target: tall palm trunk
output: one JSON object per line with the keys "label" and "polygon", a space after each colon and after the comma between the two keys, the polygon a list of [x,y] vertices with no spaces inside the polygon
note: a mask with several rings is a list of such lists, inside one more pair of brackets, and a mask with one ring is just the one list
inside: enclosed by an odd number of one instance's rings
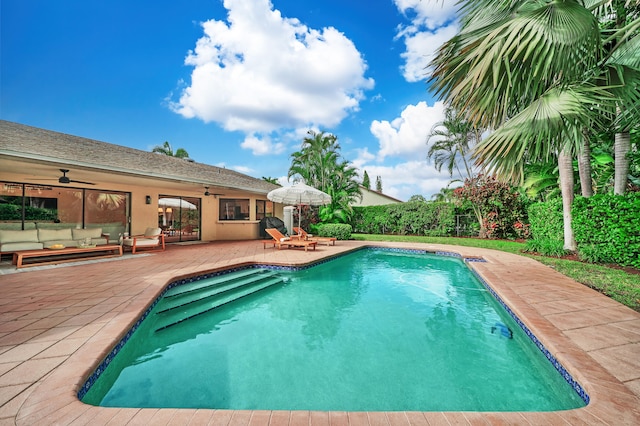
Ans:
{"label": "tall palm trunk", "polygon": [[558,156],[559,174],[563,208],[564,238],[564,250],[576,251],[576,244],[573,233],[572,226],[572,218],[571,211],[574,195],[574,183],[572,159],[570,147],[564,147]]}
{"label": "tall palm trunk", "polygon": [[592,178],[591,159],[590,142],[586,134],[583,138],[583,143],[580,151],[578,154],[578,166],[580,181],[581,191],[582,197],[591,197],[593,194]]}
{"label": "tall palm trunk", "polygon": [[627,156],[631,149],[630,134],[628,131],[615,134],[614,151],[615,165],[614,188],[614,194],[622,195],[626,192],[629,171],[630,163],[628,156]]}
{"label": "tall palm trunk", "polygon": [[[614,175],[614,194],[619,195],[623,195],[626,191],[629,168],[629,160],[627,156],[631,149],[630,140],[630,134],[628,130],[621,129],[615,134],[614,147],[614,158],[615,162]],[[616,15],[616,29],[624,28],[627,18],[627,12],[624,0],[614,0],[613,5]],[[617,115],[620,116],[622,112],[620,105],[616,110]],[[617,46],[624,41],[619,39],[615,42]]]}

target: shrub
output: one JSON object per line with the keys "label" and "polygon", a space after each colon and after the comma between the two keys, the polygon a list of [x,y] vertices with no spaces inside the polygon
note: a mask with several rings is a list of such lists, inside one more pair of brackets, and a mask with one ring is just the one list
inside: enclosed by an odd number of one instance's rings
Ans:
{"label": "shrub", "polygon": [[540,202],[532,204],[528,207],[528,215],[532,239],[526,243],[525,251],[532,252],[536,252],[546,256],[551,256],[560,257],[567,253],[564,249],[564,230],[562,206],[562,199],[558,198],[544,202]]}
{"label": "shrub", "polygon": [[321,224],[316,227],[317,231],[315,231],[318,236],[327,237],[334,237],[340,240],[347,240],[351,238],[352,226],[348,224]]}
{"label": "shrub", "polygon": [[583,260],[600,263],[613,263],[640,268],[640,193],[630,193],[626,195],[615,195],[599,194],[588,198],[576,197],[572,209],[574,235],[576,240],[579,255]]}
{"label": "shrub", "polygon": [[481,174],[470,179],[466,179],[463,186],[455,189],[453,193],[454,197],[463,203],[469,203],[481,222],[480,237],[495,238],[529,238],[529,232],[528,220],[526,212],[527,199],[508,183],[499,181],[494,177]]}
{"label": "shrub", "polygon": [[564,248],[564,244],[563,240],[552,239],[546,238],[540,239],[533,239],[527,241],[525,247],[525,251],[538,253],[545,256],[557,257],[561,257],[568,253]]}
{"label": "shrub", "polygon": [[355,232],[361,233],[382,234],[389,233],[434,236],[444,236],[451,235],[455,229],[455,207],[452,203],[440,202],[426,202],[418,200],[397,204],[393,204],[377,206],[355,207],[351,223]]}
{"label": "shrub", "polygon": [[563,242],[564,225],[563,220],[562,201],[561,197],[547,201],[531,204],[528,208],[528,215],[530,226],[531,235],[534,240],[555,240]]}

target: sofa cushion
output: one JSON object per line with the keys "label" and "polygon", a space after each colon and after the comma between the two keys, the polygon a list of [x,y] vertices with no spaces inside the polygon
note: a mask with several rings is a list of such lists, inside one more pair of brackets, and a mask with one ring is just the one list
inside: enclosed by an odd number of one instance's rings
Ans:
{"label": "sofa cushion", "polygon": [[74,240],[82,240],[86,238],[101,238],[102,230],[101,228],[93,228],[91,229],[72,229],[72,235]]}
{"label": "sofa cushion", "polygon": [[10,243],[2,243],[0,246],[0,252],[4,253],[8,253],[17,251],[28,250],[36,250],[43,249],[44,246],[43,243],[37,242],[12,242]]}
{"label": "sofa cushion", "polygon": [[38,238],[40,242],[46,242],[56,240],[73,240],[72,232],[70,228],[64,229],[38,229]]}
{"label": "sofa cushion", "polygon": [[149,227],[151,228],[147,228],[144,234],[145,237],[155,237],[159,236],[162,231],[161,228],[153,228]]}
{"label": "sofa cushion", "polygon": [[[152,238],[135,238],[135,246],[138,247],[146,247],[157,246],[160,244],[159,243],[158,239]],[[130,247],[133,247],[134,243],[134,238],[123,239],[123,245]]]}
{"label": "sofa cushion", "polygon": [[38,231],[34,229],[32,230],[0,230],[0,244],[19,242],[38,242]]}

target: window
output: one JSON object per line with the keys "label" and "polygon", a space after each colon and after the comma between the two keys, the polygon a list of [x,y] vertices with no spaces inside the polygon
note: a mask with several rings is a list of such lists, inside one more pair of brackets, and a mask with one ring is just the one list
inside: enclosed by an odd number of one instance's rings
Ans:
{"label": "window", "polygon": [[220,199],[219,220],[249,220],[249,199]]}
{"label": "window", "polygon": [[104,234],[109,234],[109,239],[117,239],[119,235],[127,231],[127,218],[129,215],[129,210],[128,197],[127,193],[114,191],[102,190],[94,190],[86,189],[84,199],[85,203],[84,208],[84,226],[87,228],[101,228]]}
{"label": "window", "polygon": [[0,229],[69,228],[88,228],[101,227],[104,233],[112,234],[111,238],[117,239],[119,233],[126,231],[128,227],[128,213],[129,197],[128,193],[109,191],[72,188],[50,185],[13,183],[9,182],[0,182],[0,196],[4,201],[0,206]]}
{"label": "window", "polygon": [[273,202],[269,201],[261,200],[256,200],[256,220],[260,220],[268,216],[273,216]]}

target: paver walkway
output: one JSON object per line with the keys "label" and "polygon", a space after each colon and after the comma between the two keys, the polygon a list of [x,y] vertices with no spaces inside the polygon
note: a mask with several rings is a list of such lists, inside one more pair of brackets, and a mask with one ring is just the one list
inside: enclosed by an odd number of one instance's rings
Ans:
{"label": "paver walkway", "polygon": [[545,413],[405,412],[349,412],[265,411],[107,408],[89,406],[76,399],[76,392],[94,368],[168,282],[176,278],[247,262],[302,264],[364,246],[363,242],[341,241],[335,246],[320,246],[316,251],[264,249],[261,241],[223,242],[185,246],[172,245],[164,252],[120,258],[111,261],[46,268],[31,268],[0,276],[0,424],[39,425],[209,424],[235,426],[284,425],[343,426],[350,425],[401,426],[451,425],[455,424],[640,425],[640,314],[567,278],[529,258],[490,250],[426,244],[374,244],[387,246],[456,252],[465,257],[482,257],[488,262],[471,264],[585,389],[591,397],[591,404],[581,409]]}

